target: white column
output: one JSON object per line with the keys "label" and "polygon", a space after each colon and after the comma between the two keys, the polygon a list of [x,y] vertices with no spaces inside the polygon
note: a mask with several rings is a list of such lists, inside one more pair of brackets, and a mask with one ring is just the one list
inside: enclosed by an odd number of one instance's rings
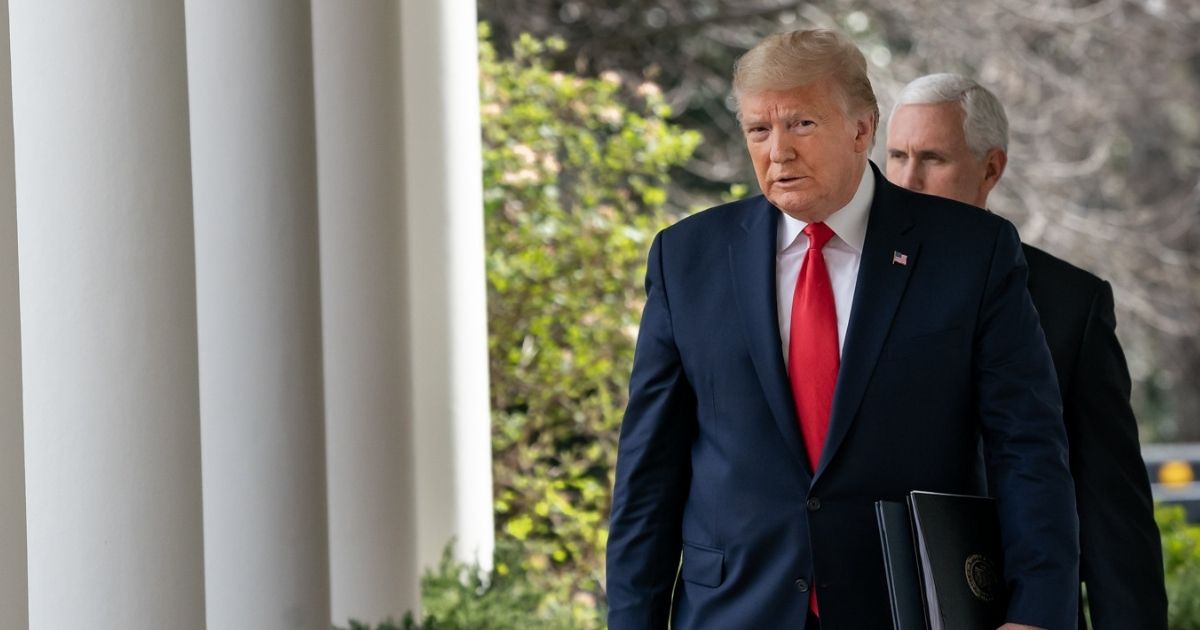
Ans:
{"label": "white column", "polygon": [[14,179],[11,74],[7,0],[0,0],[0,567],[5,567],[0,573],[0,628],[27,628],[28,622],[25,486],[21,390],[20,324],[15,184]]}
{"label": "white column", "polygon": [[410,419],[406,404],[411,396],[404,352],[406,324],[402,254],[399,134],[399,4],[318,0],[313,3],[313,38],[317,129],[323,336],[324,343],[332,612],[334,622],[344,625],[350,617],[372,623],[419,608]]}
{"label": "white column", "polygon": [[205,568],[208,622],[211,628],[328,629],[330,622],[323,422],[322,368],[310,10],[307,2],[280,0],[194,0],[186,3],[189,94],[191,104],[204,484]]}
{"label": "white column", "polygon": [[475,0],[446,0],[439,2],[405,2],[401,4],[405,230],[408,266],[411,359],[419,556],[424,566],[436,562],[451,536],[456,537],[458,558],[478,560],[490,567],[493,533],[485,275]]}
{"label": "white column", "polygon": [[112,0],[74,3],[18,2],[10,6],[25,423],[30,627],[35,629],[88,628],[152,629],[205,627],[195,301],[183,3],[169,0]]}

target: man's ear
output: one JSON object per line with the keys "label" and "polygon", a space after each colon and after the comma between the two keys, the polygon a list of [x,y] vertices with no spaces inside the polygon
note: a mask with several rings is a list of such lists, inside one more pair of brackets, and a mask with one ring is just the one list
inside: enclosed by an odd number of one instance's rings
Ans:
{"label": "man's ear", "polygon": [[984,178],[979,189],[983,197],[986,197],[989,192],[993,189],[1003,175],[1007,162],[1007,154],[1003,149],[997,148],[993,148],[988,151],[984,158]]}
{"label": "man's ear", "polygon": [[877,125],[877,118],[869,113],[865,113],[855,118],[855,148],[860,152],[864,152],[869,151],[872,145]]}

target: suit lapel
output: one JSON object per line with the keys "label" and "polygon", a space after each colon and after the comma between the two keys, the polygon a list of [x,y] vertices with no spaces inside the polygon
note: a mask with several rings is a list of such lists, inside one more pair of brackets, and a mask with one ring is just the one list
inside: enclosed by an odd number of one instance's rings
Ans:
{"label": "suit lapel", "polygon": [[782,355],[782,344],[779,332],[776,298],[776,234],[779,211],[769,204],[765,198],[760,197],[747,211],[747,216],[742,224],[743,234],[732,240],[729,250],[734,290],[738,310],[753,363],[767,401],[784,443],[792,451],[803,474],[807,477],[809,468],[799,431],[791,392]]}
{"label": "suit lapel", "polygon": [[818,479],[834,456],[849,431],[873,372],[909,278],[917,264],[920,242],[910,231],[913,226],[911,214],[898,197],[896,187],[885,180],[872,163],[876,183],[852,306],[832,408],[829,432],[814,480]]}

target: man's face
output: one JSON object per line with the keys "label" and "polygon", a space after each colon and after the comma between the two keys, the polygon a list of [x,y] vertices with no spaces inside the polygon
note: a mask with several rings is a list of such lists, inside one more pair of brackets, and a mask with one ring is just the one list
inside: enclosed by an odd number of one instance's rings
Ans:
{"label": "man's face", "polygon": [[855,117],[847,116],[831,79],[823,79],[795,89],[744,94],[740,98],[742,130],[761,190],[774,205],[789,215],[806,222],[820,222],[848,203],[855,193],[864,171],[866,155],[875,128],[868,112]]}
{"label": "man's face", "polygon": [[963,127],[965,113],[958,102],[933,104],[913,104],[903,105],[896,109],[888,125],[886,175],[890,181],[907,189],[952,199],[985,208],[988,194],[998,180],[1003,170],[1004,158],[1002,149],[994,149],[982,159],[976,156],[967,145]]}

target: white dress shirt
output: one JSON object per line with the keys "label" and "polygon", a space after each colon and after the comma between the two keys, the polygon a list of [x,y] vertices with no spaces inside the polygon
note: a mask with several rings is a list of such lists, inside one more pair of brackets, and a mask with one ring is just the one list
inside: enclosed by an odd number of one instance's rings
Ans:
{"label": "white dress shirt", "polygon": [[[822,250],[832,285],[837,316],[839,353],[843,347],[849,320],[865,238],[870,207],[875,187],[874,175],[868,161],[855,194],[847,205],[833,213],[824,223],[835,233]],[[778,220],[776,269],[778,322],[785,365],[788,358],[792,304],[795,287],[809,244],[809,239],[801,232],[808,224],[780,211]]]}

